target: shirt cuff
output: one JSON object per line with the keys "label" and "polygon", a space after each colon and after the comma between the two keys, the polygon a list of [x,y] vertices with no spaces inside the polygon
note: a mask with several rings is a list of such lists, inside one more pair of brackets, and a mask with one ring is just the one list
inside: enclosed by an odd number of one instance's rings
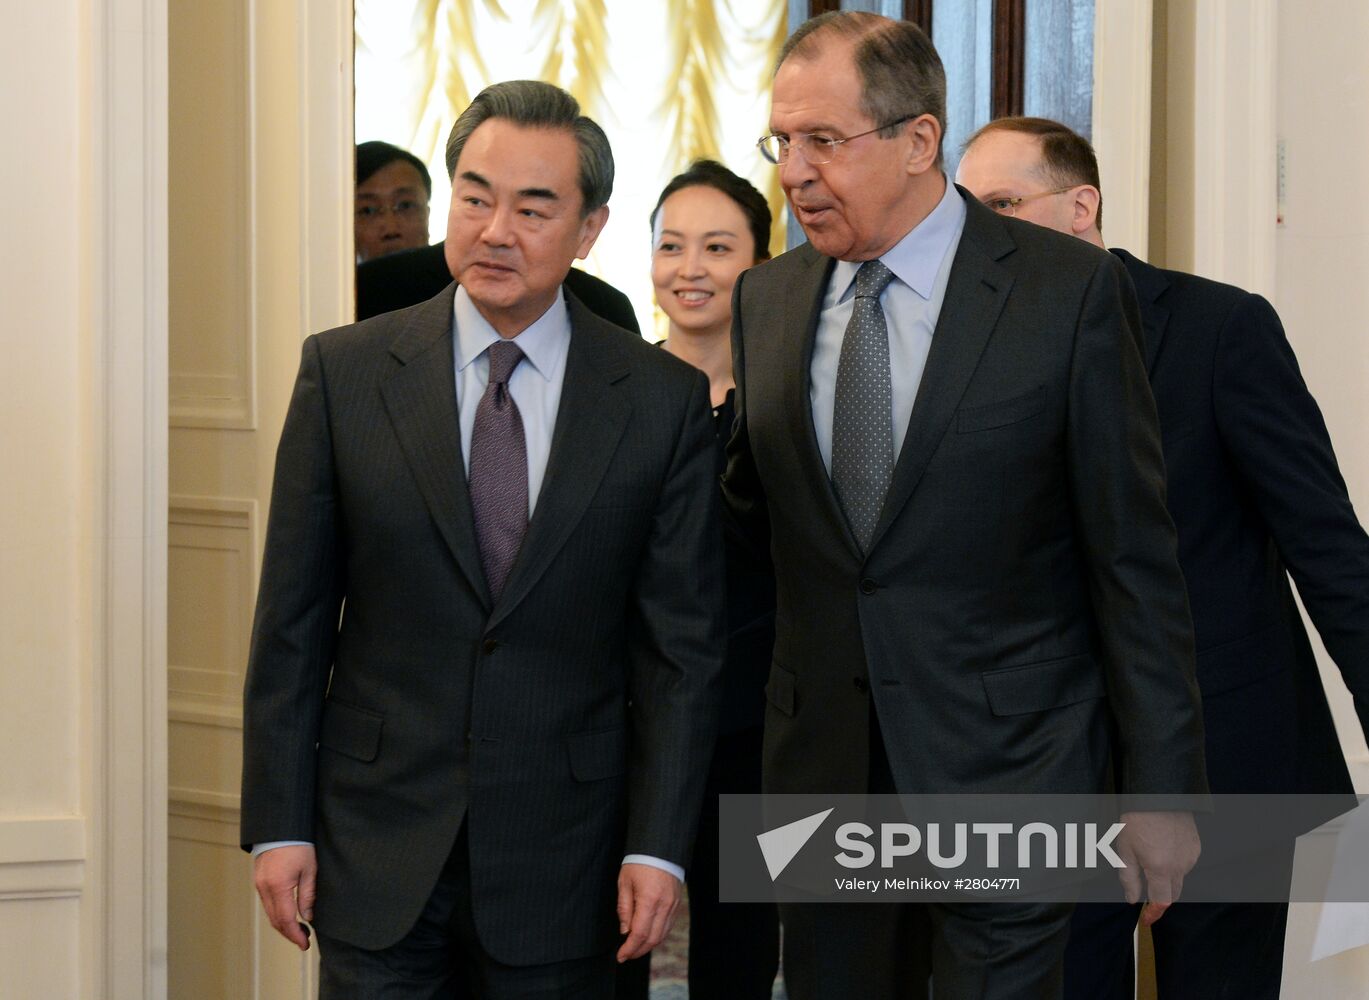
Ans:
{"label": "shirt cuff", "polygon": [[649,866],[666,872],[672,875],[683,884],[685,878],[685,872],[683,868],[673,863],[652,856],[637,854],[630,854],[624,857],[622,864],[639,864]]}
{"label": "shirt cuff", "polygon": [[266,852],[277,848],[289,846],[313,846],[311,842],[292,840],[284,840],[280,841],[266,842],[253,845],[251,856],[255,858]]}

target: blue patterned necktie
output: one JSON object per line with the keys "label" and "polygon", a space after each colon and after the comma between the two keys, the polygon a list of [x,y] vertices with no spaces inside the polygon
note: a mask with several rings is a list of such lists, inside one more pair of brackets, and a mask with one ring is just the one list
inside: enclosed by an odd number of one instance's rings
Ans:
{"label": "blue patterned necktie", "polygon": [[831,461],[831,478],[842,508],[863,552],[868,551],[891,479],[894,466],[890,361],[887,325],[878,297],[894,276],[881,261],[873,260],[862,263],[855,277],[856,290],[852,313],[842,340],[835,385]]}
{"label": "blue patterned necktie", "polygon": [[498,601],[528,526],[529,494],[526,444],[521,416],[507,384],[524,354],[516,344],[502,340],[488,347],[489,374],[487,387],[477,406],[471,441],[469,487],[480,557],[492,599]]}

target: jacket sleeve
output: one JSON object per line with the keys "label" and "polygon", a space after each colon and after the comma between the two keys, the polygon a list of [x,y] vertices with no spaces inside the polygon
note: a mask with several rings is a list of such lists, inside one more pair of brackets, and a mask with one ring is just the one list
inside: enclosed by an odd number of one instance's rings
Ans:
{"label": "jacket sleeve", "polygon": [[278,448],[266,541],[244,693],[244,710],[241,841],[246,850],[256,843],[284,840],[312,841],[317,735],[328,678],[332,666],[344,587],[332,450],[322,361],[316,336],[304,342],[302,360]]}
{"label": "jacket sleeve", "polygon": [[1191,616],[1177,556],[1176,531],[1165,504],[1164,470],[1156,412],[1133,326],[1139,323],[1133,293],[1119,262],[1109,255],[1093,274],[1079,317],[1069,378],[1068,461],[1076,523],[1102,650],[1109,702],[1118,726],[1121,792],[1133,794],[1206,794],[1202,720]]}
{"label": "jacket sleeve", "polygon": [[687,867],[718,725],[719,679],[724,649],[724,581],[716,477],[716,455],[707,377],[697,372],[686,408],[677,415],[680,430],[670,466],[657,501],[650,534],[635,576],[630,617],[630,743],[626,855],[646,855]]}
{"label": "jacket sleeve", "polygon": [[1306,385],[1274,308],[1258,295],[1247,295],[1237,303],[1225,320],[1217,342],[1213,390],[1215,414],[1223,445],[1273,538],[1309,614],[1352,695],[1363,728],[1369,733],[1369,542],[1350,501],[1321,412]]}

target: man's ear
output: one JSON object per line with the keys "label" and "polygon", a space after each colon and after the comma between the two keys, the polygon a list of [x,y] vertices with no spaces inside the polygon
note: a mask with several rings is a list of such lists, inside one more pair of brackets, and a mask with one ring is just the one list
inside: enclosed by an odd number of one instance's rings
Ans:
{"label": "man's ear", "polygon": [[1098,189],[1086,184],[1075,188],[1071,225],[1072,233],[1077,236],[1087,232],[1095,226],[1101,201],[1101,195]]}
{"label": "man's ear", "polygon": [[906,166],[907,171],[911,176],[924,173],[935,165],[940,147],[941,127],[936,118],[930,114],[922,114],[904,125],[905,134],[910,141],[909,154]]}
{"label": "man's ear", "polygon": [[589,254],[593,246],[609,218],[609,206],[604,205],[590,212],[583,220],[581,226],[580,240],[576,253],[576,259],[585,259]]}

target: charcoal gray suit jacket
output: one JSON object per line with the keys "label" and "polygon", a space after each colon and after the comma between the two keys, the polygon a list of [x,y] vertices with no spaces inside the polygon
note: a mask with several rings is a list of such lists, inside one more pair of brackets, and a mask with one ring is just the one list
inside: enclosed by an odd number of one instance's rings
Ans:
{"label": "charcoal gray suit jacket", "polygon": [[738,407],[724,487],[730,509],[745,530],[769,538],[777,585],[776,643],[767,692],[764,785],[771,792],[859,792],[867,788],[871,705],[877,713],[889,766],[899,792],[1091,792],[1108,784],[1110,754],[1118,755],[1123,790],[1139,793],[1204,793],[1206,789],[1191,621],[1176,557],[1175,529],[1165,508],[1160,438],[1141,353],[1135,303],[1120,262],[1096,248],[1037,226],[998,217],[967,196],[967,218],[901,453],[870,550],[864,554],[850,531],[819,452],[811,414],[809,374],[818,315],[833,263],[807,244],[741,275],[734,293],[734,349]]}
{"label": "charcoal gray suit jacket", "polygon": [[467,823],[476,927],[485,950],[506,964],[540,964],[603,952],[616,942],[616,875],[625,852],[687,863],[716,723],[716,676],[722,660],[722,566],[708,382],[701,373],[592,314],[567,293],[572,333],[548,466],[527,535],[500,600],[491,602],[481,569],[463,468],[453,363],[453,285],[426,303],[308,338],[280,444],[245,695],[242,843],[300,839],[316,843],[319,869],[315,922],[321,934],[374,950],[406,934],[431,893],[463,822]]}

